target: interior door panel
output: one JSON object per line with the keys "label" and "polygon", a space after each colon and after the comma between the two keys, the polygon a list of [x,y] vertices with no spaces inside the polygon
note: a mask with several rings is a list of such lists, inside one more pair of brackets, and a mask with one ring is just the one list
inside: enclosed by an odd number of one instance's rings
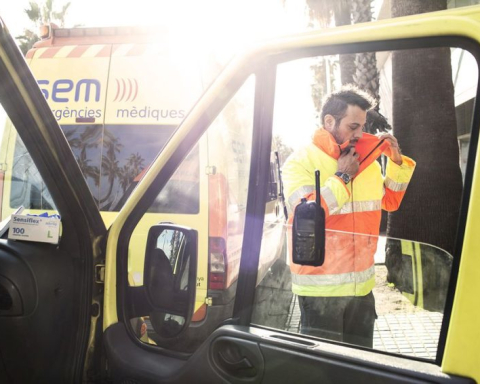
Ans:
{"label": "interior door panel", "polygon": [[69,364],[70,358],[69,353],[75,334],[77,324],[75,315],[79,305],[72,300],[78,281],[72,277],[77,266],[75,262],[75,252],[63,240],[60,246],[55,245],[13,241],[2,239],[0,243],[0,311],[0,349],[1,357],[8,379],[2,382],[11,383],[64,382],[69,381],[65,375],[65,366]]}
{"label": "interior door panel", "polygon": [[[1,199],[3,219],[8,218],[12,210],[21,205],[26,209],[22,214],[57,213],[61,215],[62,230],[59,245],[36,242],[5,240],[0,238],[0,383],[61,383],[80,382],[83,375],[86,351],[94,351],[93,337],[89,339],[90,326],[92,322],[92,296],[99,294],[101,286],[93,283],[94,263],[98,263],[101,254],[92,245],[106,233],[106,229],[81,171],[68,143],[13,38],[0,19],[0,105],[12,123],[2,121],[2,155],[5,162],[2,166]],[[14,175],[13,168],[15,152],[8,152],[7,148],[14,149],[20,139],[25,149],[20,157],[25,168]],[[7,197],[16,184],[25,196],[21,204]],[[18,140],[13,144],[9,144],[8,139],[17,136]],[[47,195],[48,204],[41,203]]]}
{"label": "interior door panel", "polygon": [[104,335],[107,356],[111,369],[111,375],[114,383],[210,383],[344,383],[359,382],[374,383],[473,383],[473,380],[446,375],[434,364],[412,360],[408,361],[402,358],[321,342],[309,342],[301,338],[258,328],[234,326],[224,326],[215,331],[205,343],[187,360],[177,357],[167,356],[158,351],[152,354],[152,349],[142,345],[129,337],[122,323],[117,323],[107,329]]}

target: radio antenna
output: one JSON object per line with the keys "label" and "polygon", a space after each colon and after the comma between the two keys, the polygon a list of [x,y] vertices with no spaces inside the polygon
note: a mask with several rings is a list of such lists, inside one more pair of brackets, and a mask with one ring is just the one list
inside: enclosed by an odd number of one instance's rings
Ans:
{"label": "radio antenna", "polygon": [[316,203],[320,205],[320,196],[321,198],[320,191],[320,172],[321,171],[317,170],[315,172],[315,183],[316,199]]}

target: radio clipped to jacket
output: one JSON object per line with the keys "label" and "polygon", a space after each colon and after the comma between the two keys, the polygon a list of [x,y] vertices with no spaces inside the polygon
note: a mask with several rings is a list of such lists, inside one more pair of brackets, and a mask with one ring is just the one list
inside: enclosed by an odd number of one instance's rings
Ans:
{"label": "radio clipped to jacket", "polygon": [[317,266],[323,265],[325,257],[325,212],[320,203],[320,173],[317,169],[315,172],[315,179],[316,201],[307,201],[304,197],[296,208],[294,212],[293,226],[292,231],[293,237],[292,241],[293,245],[292,259],[293,263],[302,265]]}

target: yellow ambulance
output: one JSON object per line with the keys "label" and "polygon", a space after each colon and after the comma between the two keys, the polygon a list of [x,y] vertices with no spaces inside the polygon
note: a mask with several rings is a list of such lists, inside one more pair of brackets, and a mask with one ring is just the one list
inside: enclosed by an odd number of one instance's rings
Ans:
{"label": "yellow ambulance", "polygon": [[[109,227],[131,193],[211,80],[216,67],[213,56],[189,57],[187,47],[179,47],[166,31],[152,28],[83,28],[61,29],[52,24],[43,39],[27,53],[26,60],[43,94],[68,141],[105,223]],[[238,235],[244,226],[249,166],[245,132],[239,131],[245,111],[253,106],[240,101],[231,108],[231,113],[203,140],[192,150],[167,187],[157,198],[133,234],[128,265],[131,286],[143,286],[144,254],[148,228],[159,222],[181,222],[189,227],[199,225],[204,233],[198,265],[196,302],[193,322],[214,327],[232,311],[242,245]],[[8,165],[3,183],[2,218],[6,218],[19,206],[36,211],[53,210],[55,206],[41,186],[27,189],[25,183],[17,182],[31,164],[22,142],[7,123],[3,143],[8,149],[2,163]],[[265,225],[265,235],[273,244],[265,250],[265,261],[259,274],[259,283],[273,264],[283,256],[285,208],[280,192],[281,185],[279,166],[272,155],[269,193],[265,200],[269,221]],[[32,194],[37,194],[39,198],[32,200]]]}

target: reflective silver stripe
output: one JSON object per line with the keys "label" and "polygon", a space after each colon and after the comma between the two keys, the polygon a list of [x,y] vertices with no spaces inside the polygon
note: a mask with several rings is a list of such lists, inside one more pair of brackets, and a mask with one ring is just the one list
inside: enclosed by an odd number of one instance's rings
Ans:
{"label": "reflective silver stripe", "polygon": [[391,190],[395,192],[405,191],[407,188],[409,183],[402,183],[396,182],[391,179],[388,177],[386,177],[384,181],[385,186]]}
{"label": "reflective silver stripe", "polygon": [[343,205],[339,211],[333,214],[346,214],[371,211],[376,211],[381,209],[382,204],[382,200],[374,200],[370,201],[362,201],[348,202]]}
{"label": "reflective silver stripe", "polygon": [[375,265],[366,270],[359,272],[350,272],[341,274],[321,275],[304,275],[296,274],[292,273],[292,283],[303,286],[321,286],[342,285],[352,283],[360,283],[368,281],[371,277],[375,275]]}
{"label": "reflective silver stripe", "polygon": [[338,212],[339,208],[337,200],[335,196],[331,190],[327,187],[323,187],[322,189],[321,187],[321,194],[328,208],[329,214],[330,215],[335,214]]}
{"label": "reflective silver stripe", "polygon": [[290,197],[288,199],[288,203],[290,210],[294,210],[293,209],[299,200],[306,195],[311,193],[315,191],[315,187],[310,185],[308,186],[303,186],[294,191]]}

